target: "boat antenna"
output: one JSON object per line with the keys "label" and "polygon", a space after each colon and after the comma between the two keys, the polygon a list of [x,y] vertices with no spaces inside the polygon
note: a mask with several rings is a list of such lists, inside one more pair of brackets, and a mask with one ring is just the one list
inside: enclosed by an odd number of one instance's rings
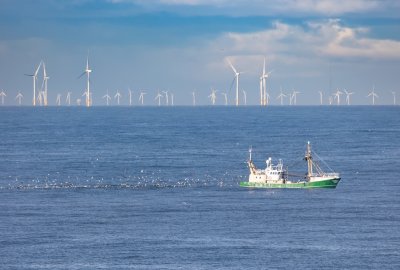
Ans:
{"label": "boat antenna", "polygon": [[250,146],[249,151],[249,161],[252,161],[252,146]]}

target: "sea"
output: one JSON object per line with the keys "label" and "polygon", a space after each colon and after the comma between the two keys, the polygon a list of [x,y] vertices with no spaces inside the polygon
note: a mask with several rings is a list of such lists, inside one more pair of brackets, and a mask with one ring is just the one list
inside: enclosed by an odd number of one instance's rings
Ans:
{"label": "sea", "polygon": [[[0,269],[311,269],[400,269],[400,106],[303,106],[239,107],[209,106],[187,107],[0,107]],[[239,186],[240,181],[247,181],[249,172],[246,164],[251,146],[255,164],[262,169],[268,156],[276,163],[281,158],[285,167],[304,175],[306,168],[303,158],[308,140],[327,170],[340,172],[342,178],[336,189],[247,189]]]}

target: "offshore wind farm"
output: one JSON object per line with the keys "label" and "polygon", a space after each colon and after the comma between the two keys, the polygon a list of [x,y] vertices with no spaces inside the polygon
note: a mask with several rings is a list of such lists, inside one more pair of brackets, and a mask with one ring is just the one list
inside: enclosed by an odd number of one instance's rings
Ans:
{"label": "offshore wind farm", "polygon": [[[295,90],[291,92],[287,91],[283,91],[281,85],[278,94],[276,90],[267,88],[267,82],[271,81],[271,75],[272,71],[266,72],[266,57],[264,57],[261,76],[259,78],[259,102],[260,106],[277,105],[346,105],[350,105],[350,96],[355,94],[355,92],[349,92],[343,87],[343,92],[338,89],[334,92],[330,90],[331,93],[325,101],[323,98],[324,91],[311,90],[309,89],[305,90],[309,96],[303,104],[297,104],[297,95],[302,93]],[[108,106],[112,105],[117,106],[123,105],[128,106],[140,105],[155,106],[168,106],[173,105],[174,94],[168,90],[159,91],[161,90],[154,91],[154,97],[155,103],[144,104],[143,94],[139,96],[139,102],[135,104],[133,98],[133,91],[128,86],[123,100],[120,90],[116,90],[114,97],[116,103],[110,103],[111,98],[108,94],[108,89],[102,97],[104,101],[97,104],[93,104],[93,89],[91,93],[90,86],[91,81],[90,76],[92,70],[89,66],[89,57],[87,57],[85,71],[77,78],[80,78],[86,75],[86,84],[82,95],[85,99],[85,106],[89,107],[93,105],[104,106]],[[67,98],[64,104],[61,103],[61,94],[57,94],[54,104],[49,104],[48,99],[48,81],[50,77],[47,74],[44,60],[40,62],[32,74],[24,74],[33,78],[32,100],[32,104],[22,104],[22,95],[19,90],[18,94],[18,103],[6,103],[10,106],[23,105],[28,106],[71,105],[71,95],[78,91],[70,92],[66,93]],[[240,90],[239,77],[245,72],[238,72],[230,60],[228,58],[227,63],[234,73],[234,78],[230,85],[229,90],[221,93],[224,98],[224,103],[216,104],[217,98],[216,92],[219,91],[212,88],[211,94],[207,96],[203,90],[204,96],[210,99],[210,103],[197,104],[200,105],[216,105],[247,106],[247,97],[248,91]],[[180,91],[181,97],[181,106],[189,106],[192,99],[192,105],[196,105],[194,92],[188,91]],[[395,97],[396,91],[385,91],[386,98],[386,102],[379,105],[397,105]],[[374,105],[379,97],[375,90],[375,86],[372,86],[373,90],[365,98],[371,97],[372,103],[367,100],[357,105]],[[269,100],[274,93],[280,102],[273,103]],[[255,98],[257,97],[257,89],[253,89],[248,93]],[[6,94],[4,90],[0,93],[3,106]],[[346,103],[341,102],[340,96],[346,93]],[[96,89],[95,93],[100,95],[104,94],[103,89]],[[76,101],[75,106],[81,106],[79,95]],[[43,73],[42,77],[38,77],[41,69]],[[388,97],[393,95],[393,103]],[[255,106],[259,104],[255,103],[250,105]],[[164,104],[160,103],[163,98]],[[43,81],[40,84],[39,78]],[[227,81],[226,89],[229,83]],[[309,97],[313,95],[312,99]]]}

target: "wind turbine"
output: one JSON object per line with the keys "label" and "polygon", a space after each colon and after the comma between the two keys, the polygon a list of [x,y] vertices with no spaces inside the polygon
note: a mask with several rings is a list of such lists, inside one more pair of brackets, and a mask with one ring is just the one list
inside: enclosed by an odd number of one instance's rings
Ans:
{"label": "wind turbine", "polygon": [[340,105],[340,95],[341,95],[344,93],[342,92],[338,89],[337,90],[333,95],[334,95],[334,99],[337,99],[337,105]]}
{"label": "wind turbine", "polygon": [[86,103],[85,101],[86,107],[90,107],[91,105],[90,84],[90,74],[92,71],[89,67],[89,59],[87,55],[87,60],[86,67],[85,71],[78,77],[80,78],[84,75],[86,74],[87,76],[87,80],[86,97]]}
{"label": "wind turbine", "polygon": [[302,93],[294,90],[293,91],[291,97],[290,95],[291,102],[291,104],[293,99],[293,105],[297,105],[297,94],[298,94]]}
{"label": "wind turbine", "polygon": [[48,97],[47,82],[50,77],[47,76],[45,64],[46,63],[42,62],[43,64],[43,81],[44,87],[43,100],[44,106],[48,106]]}
{"label": "wind turbine", "polygon": [[4,100],[5,96],[7,96],[3,90],[0,92],[0,93],[2,104],[3,106],[4,104]]}
{"label": "wind turbine", "polygon": [[193,91],[192,94],[192,102],[193,106],[196,106],[196,102],[195,91]]}
{"label": "wind turbine", "polygon": [[374,86],[373,87],[372,93],[371,91],[367,96],[368,97],[372,96],[372,105],[375,105],[375,97],[378,98],[380,97],[375,93]]}
{"label": "wind turbine", "polygon": [[66,101],[66,102],[70,107],[71,99],[71,92],[67,92]]}
{"label": "wind turbine", "polygon": [[247,92],[244,90],[242,90],[244,98],[244,105],[247,105]]}
{"label": "wind turbine", "polygon": [[17,100],[18,98],[18,104],[21,105],[21,101],[23,97],[23,96],[19,91],[18,94],[17,94],[15,99]]}
{"label": "wind turbine", "polygon": [[347,105],[350,105],[350,96],[355,93],[353,92],[348,92],[345,88],[344,91],[346,95],[346,99]]}
{"label": "wind turbine", "polygon": [[59,107],[61,104],[61,94],[57,94],[56,103]]}
{"label": "wind turbine", "polygon": [[171,99],[171,106],[174,106],[174,94],[172,93],[170,93]]}
{"label": "wind turbine", "polygon": [[396,105],[396,92],[393,91],[391,92],[393,96],[393,105]]}
{"label": "wind turbine", "polygon": [[208,97],[211,99],[212,103],[212,105],[215,105],[216,99],[216,94],[217,90],[213,89],[211,89],[212,92],[211,93]]}
{"label": "wind turbine", "polygon": [[264,56],[263,72],[260,78],[260,102],[262,106],[264,106],[268,105],[268,101],[269,101],[267,92],[266,87],[266,80],[272,72],[273,71],[266,73],[266,60]]}
{"label": "wind turbine", "polygon": [[131,107],[132,103],[132,92],[130,88],[128,88],[129,96],[129,104]]}
{"label": "wind turbine", "polygon": [[107,94],[102,97],[104,99],[105,97],[106,101],[106,105],[109,106],[109,102],[111,99],[111,98],[108,93],[108,89],[107,92]]}
{"label": "wind turbine", "polygon": [[140,94],[139,99],[140,102],[141,100],[141,105],[143,105],[144,101],[144,95],[147,93],[142,91]]}
{"label": "wind turbine", "polygon": [[166,102],[167,107],[169,104],[169,99],[168,92],[170,91],[163,91],[161,92],[165,94]]}
{"label": "wind turbine", "polygon": [[34,74],[26,74],[24,75],[29,76],[33,78],[33,96],[32,105],[35,106],[36,106],[36,81],[38,72],[42,63],[42,61],[41,61],[35,71]]}
{"label": "wind turbine", "polygon": [[280,89],[280,93],[277,98],[278,99],[280,99],[280,104],[283,105],[283,98],[287,96],[283,93],[282,89]]}
{"label": "wind turbine", "polygon": [[333,97],[331,96],[329,96],[328,102],[329,100],[329,105],[332,105],[333,101]]}
{"label": "wind turbine", "polygon": [[155,98],[156,101],[158,98],[158,106],[162,105],[161,104],[161,98],[163,97],[160,93],[159,91]]}
{"label": "wind turbine", "polygon": [[227,93],[225,92],[220,93],[224,96],[225,104],[226,107],[228,104]]}
{"label": "wind turbine", "polygon": [[320,95],[320,105],[324,104],[323,103],[323,92],[322,91],[318,91]]}
{"label": "wind turbine", "polygon": [[239,106],[239,78],[240,74],[244,73],[242,72],[238,72],[233,65],[229,59],[228,58],[229,65],[230,65],[232,69],[235,74],[236,84],[236,106]]}
{"label": "wind turbine", "polygon": [[121,95],[117,89],[117,92],[114,97],[116,100],[117,98],[117,104],[120,105],[120,101]]}

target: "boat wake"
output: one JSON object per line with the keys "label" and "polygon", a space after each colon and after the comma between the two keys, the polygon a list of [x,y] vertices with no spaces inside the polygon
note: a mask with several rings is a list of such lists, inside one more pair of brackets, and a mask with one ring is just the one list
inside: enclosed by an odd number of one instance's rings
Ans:
{"label": "boat wake", "polygon": [[139,189],[156,189],[179,188],[215,187],[236,187],[238,183],[241,179],[226,176],[217,178],[205,174],[203,177],[195,178],[171,179],[161,178],[152,176],[152,177],[139,176],[141,177],[130,176],[126,178],[120,178],[96,179],[92,177],[88,179],[71,178],[67,176],[67,179],[52,179],[54,180],[45,179],[41,180],[37,179],[26,181],[16,180],[0,185],[0,190],[13,189],[27,190],[38,189],[46,190],[49,189]]}

